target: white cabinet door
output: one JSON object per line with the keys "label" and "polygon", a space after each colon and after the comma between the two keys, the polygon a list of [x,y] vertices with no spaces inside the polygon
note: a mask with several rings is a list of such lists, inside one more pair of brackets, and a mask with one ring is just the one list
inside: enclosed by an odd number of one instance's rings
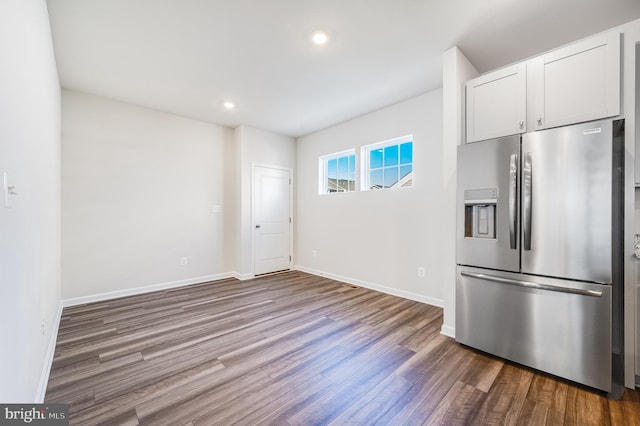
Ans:
{"label": "white cabinet door", "polygon": [[467,142],[471,142],[521,133],[526,130],[526,67],[523,63],[483,75],[466,83],[466,106]]}
{"label": "white cabinet door", "polygon": [[533,123],[529,123],[529,131],[560,126],[614,116],[620,114],[620,32],[614,32],[595,37],[555,51],[530,61],[527,69],[529,82],[529,94],[533,93],[529,100],[529,118],[532,118],[531,111],[533,111]]}

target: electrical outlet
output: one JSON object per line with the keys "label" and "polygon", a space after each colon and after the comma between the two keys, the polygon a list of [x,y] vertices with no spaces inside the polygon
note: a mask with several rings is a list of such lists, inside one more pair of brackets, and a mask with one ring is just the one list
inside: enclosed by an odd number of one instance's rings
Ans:
{"label": "electrical outlet", "polygon": [[187,265],[188,263],[188,258],[186,257],[181,257],[180,261],[180,265],[183,266]]}
{"label": "electrical outlet", "polygon": [[418,267],[418,269],[417,273],[418,277],[425,277],[425,268],[423,267]]}

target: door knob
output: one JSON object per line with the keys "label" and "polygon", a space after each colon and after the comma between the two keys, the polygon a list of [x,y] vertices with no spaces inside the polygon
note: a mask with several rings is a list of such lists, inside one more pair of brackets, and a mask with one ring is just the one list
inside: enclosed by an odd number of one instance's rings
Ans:
{"label": "door knob", "polygon": [[258,224],[259,225],[255,225],[255,228],[258,229],[262,226]]}

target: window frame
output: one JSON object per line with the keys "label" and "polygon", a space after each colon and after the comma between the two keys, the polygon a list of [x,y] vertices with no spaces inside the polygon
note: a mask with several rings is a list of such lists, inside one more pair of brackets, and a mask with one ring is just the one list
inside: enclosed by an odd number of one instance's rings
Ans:
{"label": "window frame", "polygon": [[[351,148],[346,150],[319,156],[319,162],[318,191],[319,195],[323,195],[332,194],[354,192],[357,190],[358,184],[357,182],[358,178],[358,159],[355,148]],[[348,159],[352,156],[354,157],[353,168],[354,185],[352,190],[340,191],[330,191],[327,184],[329,171],[328,168],[329,161],[334,159],[338,160],[345,157]],[[349,160],[347,160],[348,164],[348,175],[352,173],[349,167]]]}
{"label": "window frame", "polygon": [[[401,186],[395,187],[391,186],[371,189],[371,171],[370,162],[371,164],[370,152],[376,150],[394,146],[398,146],[398,161],[397,166],[399,170],[402,165],[411,165],[411,173],[415,171],[414,138],[412,134],[402,136],[393,138],[363,146],[361,147],[360,152],[361,163],[360,172],[360,191],[372,191],[409,188],[413,187],[413,177],[411,186]],[[409,163],[401,164],[400,153],[400,145],[410,142],[412,143],[411,162]],[[382,166],[373,168],[374,170],[381,170],[385,169],[384,160]],[[400,182],[402,177],[400,177],[396,182]]]}

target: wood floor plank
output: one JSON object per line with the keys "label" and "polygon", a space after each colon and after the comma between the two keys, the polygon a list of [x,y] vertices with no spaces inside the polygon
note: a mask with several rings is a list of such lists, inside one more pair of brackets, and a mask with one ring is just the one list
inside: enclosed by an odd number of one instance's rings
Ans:
{"label": "wood floor plank", "polygon": [[[533,409],[532,415],[535,420],[544,410],[545,412],[544,424],[561,424],[564,420],[567,403],[567,395],[569,386],[567,383],[541,375],[535,375],[531,384],[527,397],[527,403],[530,403],[527,409]],[[523,416],[528,417],[529,413],[523,413]]]}
{"label": "wood floor plank", "polygon": [[332,420],[329,424],[334,426],[338,426],[348,424],[375,424],[412,388],[412,383],[401,377],[391,374],[368,391],[354,404],[349,405],[341,414]]}
{"label": "wood floor plank", "polygon": [[357,403],[369,390],[381,382],[403,362],[411,356],[411,352],[400,346],[394,346],[376,361],[359,370],[356,374],[350,375],[348,379],[337,384],[328,392],[324,392],[322,395],[287,417],[287,424],[294,425],[328,424],[350,406]]}
{"label": "wood floor plank", "polygon": [[640,426],[640,393],[626,389],[622,398],[618,401],[608,401],[611,424],[616,425]]}
{"label": "wood floor plank", "polygon": [[503,361],[497,358],[492,357],[474,351],[475,353],[471,368],[470,367],[462,378],[461,376],[461,381],[474,387],[485,393],[489,391],[494,382],[504,365]]}
{"label": "wood floor plank", "polygon": [[216,387],[193,398],[182,402],[179,406],[173,405],[166,407],[160,408],[152,402],[138,405],[136,409],[141,425],[170,426],[202,417],[206,417],[210,413],[221,409],[226,406],[232,405],[237,398],[248,398],[255,391],[269,384],[272,379],[265,372],[253,371],[251,373],[243,374],[220,386]]}
{"label": "wood floor plank", "polygon": [[421,424],[437,410],[448,393],[461,376],[470,366],[472,359],[459,347],[452,345],[447,353],[446,357],[442,357],[430,367],[427,374],[423,375],[420,380],[416,381],[411,390],[407,393],[405,398],[386,414],[382,421],[391,424]]}
{"label": "wood floor plank", "polygon": [[517,367],[509,363],[505,363],[483,402],[474,416],[471,423],[476,425],[497,424],[515,424],[520,415],[526,399],[527,394],[533,378],[534,373],[526,369]]}
{"label": "wood floor plank", "polygon": [[442,309],[317,276],[295,271],[243,281],[227,279],[66,308],[62,314],[45,401],[69,404],[71,425],[208,425],[409,424],[457,424],[640,425],[640,393],[628,389],[621,401],[608,401],[603,394],[501,360],[463,346],[441,334]]}
{"label": "wood floor plank", "polygon": [[552,422],[550,414],[550,408],[546,405],[534,402],[528,399],[526,399],[523,404],[522,409],[516,423],[519,426],[551,425],[559,423]]}
{"label": "wood floor plank", "polygon": [[602,426],[607,426],[611,424],[611,418],[608,411],[608,403],[606,399],[581,387],[574,387],[572,386],[568,388],[567,397],[567,405],[565,415],[565,422],[568,424]]}
{"label": "wood floor plank", "polygon": [[[289,411],[295,411],[304,406],[307,402],[312,401],[318,396],[330,391],[335,385],[331,383],[323,377],[319,375],[313,377],[304,385],[299,383],[298,386],[293,386],[281,394],[276,395],[272,400],[267,400],[265,404],[261,404],[253,409],[248,410],[246,415],[237,420],[237,424],[244,425],[254,425],[258,426],[267,425],[286,425],[285,414]],[[211,425],[204,419],[199,424],[206,425]]]}
{"label": "wood floor plank", "polygon": [[468,425],[478,406],[484,397],[484,393],[475,387],[457,380],[433,411],[431,415],[424,420],[423,424],[428,425]]}

